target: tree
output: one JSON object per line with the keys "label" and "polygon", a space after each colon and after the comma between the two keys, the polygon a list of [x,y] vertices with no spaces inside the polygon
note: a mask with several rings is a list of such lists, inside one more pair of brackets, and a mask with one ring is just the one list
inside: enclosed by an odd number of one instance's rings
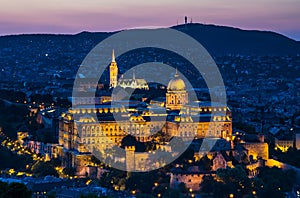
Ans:
{"label": "tree", "polygon": [[185,183],[181,182],[178,187],[179,191],[182,193],[187,193],[188,191],[186,187]]}
{"label": "tree", "polygon": [[61,165],[62,161],[61,162],[61,158],[52,158],[50,162],[52,165],[52,166],[56,167]]}
{"label": "tree", "polygon": [[126,178],[126,172],[115,169],[111,169],[110,172],[105,172],[101,177],[99,182],[100,186],[107,187],[105,188],[110,188],[114,185],[112,184],[118,184],[120,179],[122,178]]}
{"label": "tree", "polygon": [[93,155],[92,154],[91,161],[93,163],[99,165],[101,164],[101,161]]}
{"label": "tree", "polygon": [[50,94],[45,94],[44,96],[43,94],[41,98],[42,102],[46,103],[50,104],[48,103],[53,103],[53,96]]}
{"label": "tree", "polygon": [[40,94],[32,94],[30,97],[31,102],[35,102],[38,103],[42,102],[42,95]]}
{"label": "tree", "polygon": [[265,197],[265,196],[272,197],[284,197],[283,191],[284,192],[286,192],[291,191],[293,186],[296,181],[296,175],[295,171],[291,170],[284,171],[284,170],[275,167],[271,168],[267,167],[265,167],[261,169],[259,174],[258,177],[263,183],[262,195]]}
{"label": "tree", "polygon": [[213,192],[216,197],[223,196],[228,196],[232,193],[238,197],[252,193],[251,188],[251,184],[250,180],[247,175],[245,170],[240,166],[237,166],[234,168],[218,169],[217,172],[217,176],[216,176],[218,181],[214,186],[214,192]]}
{"label": "tree", "polygon": [[1,188],[5,187],[4,188],[5,191],[2,191],[1,189],[0,194],[1,195],[0,197],[7,198],[31,198],[32,194],[31,191],[29,191],[25,185],[21,183],[12,183],[8,185],[6,185],[0,184]]}
{"label": "tree", "polygon": [[212,162],[207,156],[206,154],[205,156],[200,159],[199,163],[200,167],[201,165],[203,169],[205,171],[210,171],[212,166]]}
{"label": "tree", "polygon": [[69,176],[74,176],[76,172],[76,168],[71,168],[73,167],[69,168],[67,168],[67,167],[63,169],[63,173]]}
{"label": "tree", "polygon": [[32,162],[32,158],[28,155],[19,155],[9,150],[5,147],[1,145],[0,146],[1,151],[0,153],[0,157],[1,161],[0,165],[0,169],[12,168],[17,169],[23,169],[27,166],[25,165],[28,164]]}
{"label": "tree", "polygon": [[134,190],[138,189],[140,191],[144,193],[150,193],[152,190],[153,184],[156,180],[157,179],[155,175],[153,173],[149,172],[142,173],[136,172],[138,173],[135,172],[131,173],[127,179],[126,184],[126,188],[130,190]]}
{"label": "tree", "polygon": [[200,186],[201,192],[208,193],[213,193],[217,182],[214,178],[213,176],[209,175],[208,176],[204,176],[202,182],[201,181]]}
{"label": "tree", "polygon": [[98,198],[98,195],[93,193],[88,193],[90,194],[86,194],[82,195],[84,194],[80,195],[80,198]]}
{"label": "tree", "polygon": [[58,177],[58,175],[57,171],[56,171],[54,166],[49,162],[47,162],[39,161],[35,163],[32,167],[32,171],[34,176],[37,177],[44,177],[48,175],[49,175],[53,176]]}
{"label": "tree", "polygon": [[6,193],[8,188],[8,184],[4,182],[1,182],[0,180],[0,196],[1,198],[4,197],[5,193]]}
{"label": "tree", "polygon": [[54,191],[49,191],[51,192],[47,193],[46,197],[49,198],[56,198],[57,197],[57,193],[54,189]]}
{"label": "tree", "polygon": [[54,132],[49,128],[42,128],[44,129],[39,129],[37,132],[38,136],[37,134],[37,140],[45,143],[55,143],[56,141]]}
{"label": "tree", "polygon": [[182,195],[181,197],[180,191],[178,189],[174,189],[168,188],[168,189],[164,194],[165,197],[178,198],[183,197]]}

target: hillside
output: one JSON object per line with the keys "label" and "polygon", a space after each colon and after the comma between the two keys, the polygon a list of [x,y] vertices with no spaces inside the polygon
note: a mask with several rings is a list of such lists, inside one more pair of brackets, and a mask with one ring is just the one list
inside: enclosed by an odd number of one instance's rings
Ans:
{"label": "hillside", "polygon": [[248,30],[244,30],[236,28],[221,26],[212,25],[194,24],[190,24],[186,26],[183,25],[172,27],[186,33],[194,38],[200,42],[210,53],[215,54],[232,54],[255,55],[294,55],[300,53],[300,42],[296,41],[277,33],[268,31]]}
{"label": "hillside", "polygon": [[[291,39],[275,32],[251,30],[243,30],[236,28],[212,25],[194,24],[189,24],[186,26],[182,25],[171,27],[188,34],[200,42],[211,54],[216,56],[230,54],[255,55],[259,56],[268,55],[293,55],[300,54],[300,42]],[[63,52],[67,52],[75,50],[79,52],[79,58],[89,51],[98,43],[114,33],[98,32],[93,33],[87,32],[83,32],[75,35],[60,35],[40,34],[22,35],[0,36],[0,51],[11,52],[12,54],[17,56],[19,52],[18,48],[24,48],[30,50],[29,52],[33,52],[35,51],[40,53],[51,48],[52,51]]]}

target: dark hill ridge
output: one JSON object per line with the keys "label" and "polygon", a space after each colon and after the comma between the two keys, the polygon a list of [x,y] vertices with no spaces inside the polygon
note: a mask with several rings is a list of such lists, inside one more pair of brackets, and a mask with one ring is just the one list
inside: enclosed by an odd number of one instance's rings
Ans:
{"label": "dark hill ridge", "polygon": [[190,24],[186,26],[182,25],[173,27],[173,28],[181,31],[186,33],[194,38],[202,44],[210,53],[215,54],[235,54],[258,55],[277,55],[296,54],[300,54],[300,42],[299,42],[277,33],[269,31],[248,30],[244,30],[236,28],[221,26],[212,25],[194,24]]}
{"label": "dark hill ridge", "polygon": [[[188,24],[187,26],[183,25],[171,27],[188,34],[197,40],[214,56],[230,54],[253,55],[293,55],[300,54],[300,42],[296,41],[277,33],[267,31],[247,30],[243,30],[236,28],[212,25],[194,24]],[[47,51],[47,49],[51,48],[60,52],[67,52],[76,50],[80,53],[84,53],[89,51],[98,43],[114,33],[102,32],[83,32],[74,35],[58,34],[28,34],[20,35],[0,36],[0,52],[5,48],[12,48],[11,52],[14,52],[18,46],[27,46],[33,51]]]}

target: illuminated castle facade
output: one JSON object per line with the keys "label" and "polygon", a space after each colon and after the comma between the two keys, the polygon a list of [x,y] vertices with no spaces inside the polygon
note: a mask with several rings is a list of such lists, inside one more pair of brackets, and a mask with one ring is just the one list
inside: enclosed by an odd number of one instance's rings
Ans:
{"label": "illuminated castle facade", "polygon": [[[176,71],[175,77],[169,82],[167,89],[165,106],[143,103],[136,101],[131,101],[130,107],[125,106],[122,100],[111,103],[96,105],[79,105],[61,115],[59,126],[59,136],[60,154],[63,159],[63,166],[68,167],[80,167],[89,166],[88,161],[94,148],[104,153],[105,149],[109,149],[115,146],[120,146],[123,138],[128,135],[134,136],[138,141],[143,142],[151,141],[154,134],[160,131],[168,137],[181,137],[183,140],[188,139],[209,137],[218,138],[230,138],[232,134],[232,127],[231,112],[228,107],[220,104],[212,106],[210,103],[201,102],[196,105],[191,105],[195,103],[189,103],[188,95],[184,81],[179,76]],[[110,84],[113,88],[116,84],[117,69],[113,54],[113,59],[110,68],[111,69]],[[93,113],[97,115],[97,120],[89,114]],[[118,122],[115,121],[115,117],[118,117]]]}

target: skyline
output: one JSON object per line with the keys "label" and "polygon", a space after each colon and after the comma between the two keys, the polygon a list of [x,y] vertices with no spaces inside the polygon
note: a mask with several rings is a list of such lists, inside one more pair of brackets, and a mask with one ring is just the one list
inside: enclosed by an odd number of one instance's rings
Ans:
{"label": "skyline", "polygon": [[225,5],[223,0],[203,0],[200,2],[196,0],[188,0],[184,2],[179,0],[169,0],[145,2],[134,0],[129,0],[125,2],[122,0],[115,0],[110,2],[95,0],[84,1],[80,0],[66,0],[62,1],[56,0],[50,1],[27,0],[29,1],[16,0],[12,0],[1,4],[0,13],[0,35],[39,33],[72,34],[78,33],[84,31],[97,31],[101,32],[106,31],[113,31],[138,27],[157,26],[170,27],[184,22],[184,16],[189,16],[189,21],[192,17],[194,23],[212,24],[235,27],[248,30],[265,30],[277,32],[296,40],[300,40],[300,21],[300,1],[296,0],[265,0],[261,1],[257,0],[249,2],[234,0],[227,0]]}

